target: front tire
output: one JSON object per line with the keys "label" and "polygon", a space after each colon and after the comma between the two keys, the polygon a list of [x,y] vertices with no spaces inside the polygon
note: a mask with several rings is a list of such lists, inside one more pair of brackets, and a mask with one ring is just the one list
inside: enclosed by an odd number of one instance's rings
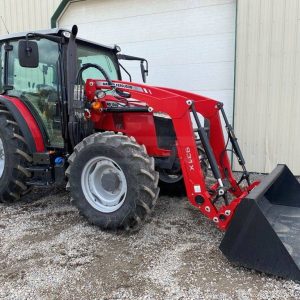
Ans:
{"label": "front tire", "polygon": [[154,159],[147,155],[144,147],[136,143],[135,139],[119,134],[115,134],[111,132],[92,134],[86,138],[75,147],[73,153],[69,158],[69,166],[66,173],[68,180],[67,188],[71,193],[72,201],[78,209],[87,219],[91,223],[103,229],[127,229],[132,228],[139,224],[151,211],[155,204],[159,193],[158,182],[158,174],[154,169]]}

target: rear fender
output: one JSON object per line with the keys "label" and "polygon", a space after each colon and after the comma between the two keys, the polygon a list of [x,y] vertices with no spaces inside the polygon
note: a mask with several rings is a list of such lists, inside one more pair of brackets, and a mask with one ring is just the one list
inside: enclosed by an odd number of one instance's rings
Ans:
{"label": "rear fender", "polygon": [[6,96],[2,95],[0,98],[0,103],[4,105],[12,115],[14,119],[18,124],[22,133],[22,134],[26,141],[28,148],[29,152],[32,154],[36,152],[45,152],[45,145],[41,131],[37,123],[32,114],[26,106],[20,99],[13,97]]}

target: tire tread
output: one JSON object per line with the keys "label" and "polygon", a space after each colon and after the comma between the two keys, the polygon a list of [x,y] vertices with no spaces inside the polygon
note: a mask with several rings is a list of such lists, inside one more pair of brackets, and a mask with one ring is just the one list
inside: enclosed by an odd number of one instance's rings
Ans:
{"label": "tire tread", "polygon": [[7,151],[12,158],[9,161],[6,157],[4,168],[4,171],[7,177],[5,178],[1,178],[0,191],[0,202],[5,203],[9,203],[14,202],[20,199],[22,195],[27,194],[31,188],[25,183],[31,176],[31,172],[27,170],[28,165],[32,162],[32,157],[29,153],[26,141],[22,134],[18,124],[8,109],[4,105],[0,105],[0,122],[2,137],[5,140]]}
{"label": "tire tread", "polygon": [[[68,160],[69,164],[66,174],[68,179],[67,188],[71,193],[72,202],[87,219],[91,223],[98,226],[103,229],[123,229],[127,230],[136,229],[149,215],[153,209],[159,194],[158,181],[159,175],[154,168],[154,159],[148,156],[144,145],[138,144],[135,139],[119,133],[109,132],[99,132],[87,137],[74,148],[74,151]],[[82,201],[86,201],[79,196],[78,189],[74,183],[76,177],[78,178],[78,169],[74,167],[78,158],[85,149],[90,145],[96,143],[99,148],[104,147],[114,148],[119,154],[130,162],[130,173],[136,182],[137,193],[131,200],[133,204],[131,210],[125,214],[117,217],[110,214],[102,218],[97,218],[97,214],[90,214],[85,211]]]}

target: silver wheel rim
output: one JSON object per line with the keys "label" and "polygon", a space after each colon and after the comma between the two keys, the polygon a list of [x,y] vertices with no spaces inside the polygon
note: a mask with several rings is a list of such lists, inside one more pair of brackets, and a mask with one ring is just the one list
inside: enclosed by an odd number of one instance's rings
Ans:
{"label": "silver wheel rim", "polygon": [[101,212],[106,213],[110,213],[119,209],[123,204],[125,200],[127,192],[127,183],[125,175],[119,165],[110,158],[100,156],[92,159],[87,163],[82,172],[81,181],[82,189],[86,199],[92,207]]}
{"label": "silver wheel rim", "polygon": [[0,137],[0,178],[1,178],[4,172],[5,162],[5,155],[3,143],[2,139]]}

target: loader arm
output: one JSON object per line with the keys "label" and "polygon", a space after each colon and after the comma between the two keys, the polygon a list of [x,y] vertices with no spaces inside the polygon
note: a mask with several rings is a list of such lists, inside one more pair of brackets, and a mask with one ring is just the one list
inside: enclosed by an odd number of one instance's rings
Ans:
{"label": "loader arm", "polygon": [[[115,85],[118,89],[130,92],[131,98],[147,106],[151,112],[161,112],[170,116],[172,120],[176,136],[176,145],[187,193],[188,198],[191,204],[198,208],[206,216],[215,222],[220,229],[225,230],[229,223],[237,206],[240,202],[259,182],[255,182],[244,189],[239,186],[232,173],[230,163],[226,151],[226,146],[223,133],[220,116],[220,110],[223,105],[219,102],[196,94],[170,89],[162,88],[122,81],[113,81]],[[211,149],[220,177],[216,179],[216,183],[212,186],[208,188],[206,185],[204,175],[201,168],[198,151],[195,139],[194,131],[191,114],[192,103],[197,112],[209,121],[210,125],[210,137],[207,147]],[[221,205],[216,206],[216,201],[219,197],[218,192],[221,187],[225,194],[231,194],[235,197],[230,203],[226,201]],[[108,87],[105,81],[99,80],[95,80],[93,86],[95,90]],[[91,84],[87,80],[88,93],[93,93],[90,89]],[[226,187],[223,186],[223,181],[227,181]]]}

